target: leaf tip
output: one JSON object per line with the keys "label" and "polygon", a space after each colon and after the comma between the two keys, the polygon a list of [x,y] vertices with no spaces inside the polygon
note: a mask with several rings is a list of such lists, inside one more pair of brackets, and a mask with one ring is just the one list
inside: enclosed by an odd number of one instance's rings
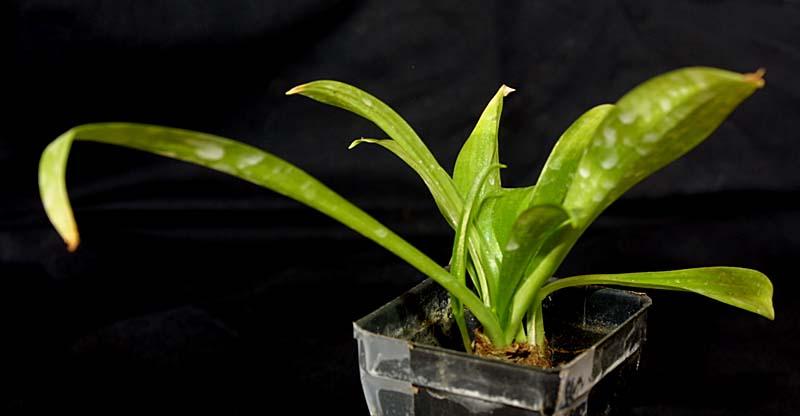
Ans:
{"label": "leaf tip", "polygon": [[364,140],[363,136],[362,138],[356,139],[351,142],[348,146],[348,150],[350,150],[361,144]]}
{"label": "leaf tip", "polygon": [[762,67],[756,70],[755,72],[743,74],[743,77],[745,81],[750,83],[756,86],[756,88],[762,88],[765,84],[764,77],[766,73],[766,69]]}
{"label": "leaf tip", "polygon": [[504,84],[501,87],[501,92],[503,96],[504,97],[505,97],[512,93],[516,91],[516,89],[510,87]]}
{"label": "leaf tip", "polygon": [[297,94],[302,92],[306,86],[308,84],[303,84],[294,87],[284,93],[287,95],[287,96]]}
{"label": "leaf tip", "polygon": [[75,230],[74,234],[69,235],[64,237],[64,240],[67,246],[67,250],[71,253],[76,251],[78,247],[80,240],[78,233]]}

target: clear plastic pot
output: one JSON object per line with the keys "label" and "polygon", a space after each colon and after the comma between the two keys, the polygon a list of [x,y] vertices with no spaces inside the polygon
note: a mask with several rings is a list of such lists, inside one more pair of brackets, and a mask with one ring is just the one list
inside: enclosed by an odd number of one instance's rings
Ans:
{"label": "clear plastic pot", "polygon": [[[545,328],[550,346],[557,350],[555,367],[547,369],[522,366],[468,354],[463,351],[458,330],[449,311],[449,296],[434,281],[427,280],[408,292],[354,323],[354,335],[358,344],[360,374],[365,397],[371,414],[376,416],[423,415],[607,415],[624,405],[624,393],[637,368],[646,333],[646,310],[652,301],[644,294],[608,288],[594,287],[566,289],[555,292],[544,305]],[[471,316],[467,322],[473,328],[479,325]]]}

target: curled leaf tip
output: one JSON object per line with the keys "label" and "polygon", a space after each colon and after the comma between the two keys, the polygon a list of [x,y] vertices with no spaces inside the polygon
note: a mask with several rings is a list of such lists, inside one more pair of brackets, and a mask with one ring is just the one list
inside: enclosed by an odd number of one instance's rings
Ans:
{"label": "curled leaf tip", "polygon": [[509,95],[511,93],[517,90],[515,89],[510,87],[504,84],[501,87],[503,97],[505,97]]}
{"label": "curled leaf tip", "polygon": [[364,141],[364,140],[363,136],[362,138],[356,139],[351,142],[348,147],[348,150],[350,150],[354,148]]}
{"label": "curled leaf tip", "polygon": [[306,84],[304,84],[296,86],[285,92],[285,95],[293,95],[302,92]]}
{"label": "curled leaf tip", "polygon": [[765,84],[764,77],[766,73],[766,68],[758,68],[755,72],[743,74],[744,79],[748,82],[752,83],[758,88],[762,88]]}

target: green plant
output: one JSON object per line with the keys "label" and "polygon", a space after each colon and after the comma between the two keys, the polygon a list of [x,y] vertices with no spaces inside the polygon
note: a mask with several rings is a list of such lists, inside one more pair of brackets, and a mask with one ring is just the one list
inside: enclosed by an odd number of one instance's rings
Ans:
{"label": "green plant", "polygon": [[503,85],[490,101],[459,154],[451,177],[439,164],[415,132],[399,115],[371,94],[336,81],[316,81],[293,88],[286,95],[299,94],[352,112],[377,124],[391,139],[359,139],[350,144],[375,143],[395,154],[419,174],[455,235],[449,272],[386,227],[295,166],[255,147],[212,135],[166,127],[123,123],[88,124],[73,128],[56,139],[43,151],[39,172],[40,191],[47,214],[71,251],[77,247],[79,237],[65,187],[65,168],[72,141],[85,140],[125,146],[209,167],[270,189],[301,202],[337,220],[399,256],[448,290],[466,349],[471,348],[464,320],[464,306],[478,319],[491,342],[499,348],[515,342],[545,343],[541,303],[551,291],[570,286],[602,284],[689,291],[774,319],[770,279],[756,270],[728,267],[713,267],[672,271],[567,277],[547,283],[581,234],[604,209],[639,181],[682,155],[706,138],[739,103],[763,85],[762,72],[744,75],[717,69],[696,67],[677,70],[652,79],[633,89],[614,105],[597,105],[578,118],[559,139],[534,187],[502,188],[497,136],[504,97],[514,90]]}

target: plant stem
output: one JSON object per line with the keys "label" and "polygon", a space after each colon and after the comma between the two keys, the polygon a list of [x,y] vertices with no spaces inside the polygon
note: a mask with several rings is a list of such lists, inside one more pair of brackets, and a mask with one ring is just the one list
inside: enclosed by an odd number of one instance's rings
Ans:
{"label": "plant stem", "polygon": [[543,346],[545,341],[542,305],[542,300],[537,296],[531,309],[528,315],[528,333],[530,336],[531,343],[538,346]]}
{"label": "plant stem", "polygon": [[[510,344],[521,326],[524,315],[528,312],[536,297],[537,292],[544,282],[553,275],[574,243],[574,239],[568,239],[567,241],[563,241],[548,253],[534,270],[527,276],[515,295],[512,302],[510,316],[508,320],[505,335],[506,345]],[[536,331],[535,337],[528,334],[529,338],[534,341],[538,345],[542,345],[535,340],[539,338],[543,339],[542,331]]]}
{"label": "plant stem", "polygon": [[472,353],[471,341],[465,319],[464,314],[464,310],[463,306],[458,299],[451,295],[450,294],[451,304],[451,309],[455,320],[458,327],[465,350],[468,353]]}

